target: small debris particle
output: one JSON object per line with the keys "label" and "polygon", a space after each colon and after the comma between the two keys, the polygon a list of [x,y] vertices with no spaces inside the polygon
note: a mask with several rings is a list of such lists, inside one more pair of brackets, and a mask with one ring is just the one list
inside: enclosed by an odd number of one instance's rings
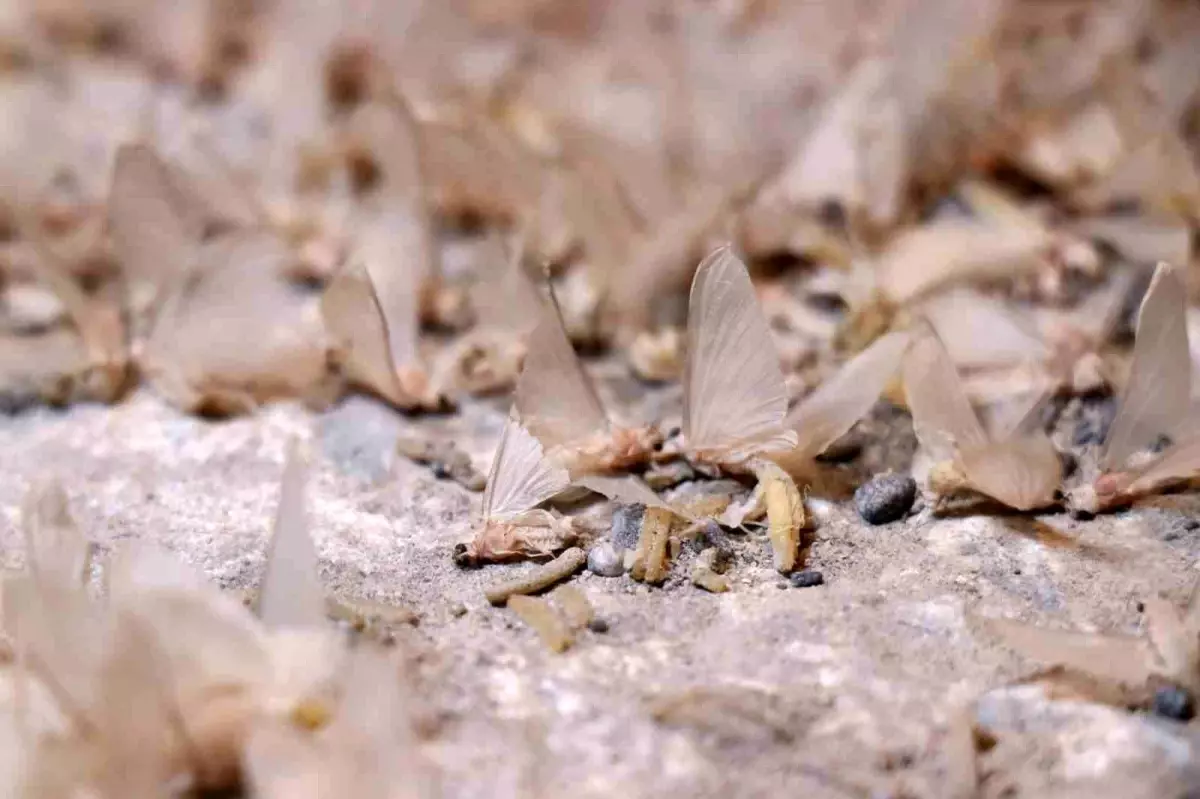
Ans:
{"label": "small debris particle", "polygon": [[789,577],[792,586],[796,588],[803,588],[819,586],[824,584],[824,578],[822,572],[811,569],[806,569],[793,574]]}
{"label": "small debris particle", "polygon": [[453,617],[458,618],[464,616],[468,613],[468,609],[466,605],[460,602],[458,602],[451,605],[450,612]]}
{"label": "small debris particle", "polygon": [[560,610],[572,629],[577,630],[587,626],[595,616],[595,610],[584,593],[573,585],[562,585],[553,590],[548,597]]}
{"label": "small debris particle", "polygon": [[667,549],[673,518],[671,511],[659,508],[647,508],[643,514],[642,527],[631,575],[635,579],[651,584],[660,584],[666,579],[669,563],[667,556]]}
{"label": "small debris particle", "polygon": [[588,554],[587,567],[594,574],[604,577],[618,577],[625,573],[624,560],[624,550],[618,548],[609,542],[600,542],[591,548]]}
{"label": "small debris particle", "polygon": [[508,607],[527,625],[535,631],[549,650],[560,654],[572,645],[574,639],[567,621],[545,600],[535,597],[516,595],[508,599]]}
{"label": "small debris particle", "polygon": [[724,574],[730,564],[731,558],[729,551],[718,547],[710,547],[701,552],[696,562],[719,574]]}
{"label": "small debris particle", "polygon": [[875,478],[859,487],[854,494],[856,508],[860,516],[870,524],[880,525],[899,520],[905,516],[915,501],[917,488],[915,480],[909,476],[892,474],[888,474]]}
{"label": "small debris particle", "polygon": [[450,479],[467,489],[473,491],[482,491],[486,483],[484,476],[474,469],[469,457],[455,446],[453,441],[436,441],[406,436],[399,436],[396,443],[397,452],[410,460],[430,467],[435,477],[439,479]]}
{"label": "small debris particle", "polygon": [[588,624],[588,629],[593,632],[601,634],[606,633],[610,630],[609,622],[603,618],[593,618]]}
{"label": "small debris particle", "polygon": [[718,574],[708,567],[698,562],[693,565],[691,576],[691,582],[696,586],[712,593],[722,593],[728,591],[730,587],[728,579],[722,575]]}
{"label": "small debris particle", "polygon": [[587,556],[582,549],[575,547],[566,550],[553,560],[522,576],[502,582],[484,590],[485,596],[492,605],[503,606],[512,596],[534,594],[550,587],[572,575],[586,562]]}
{"label": "small debris particle", "polygon": [[641,534],[642,522],[645,511],[645,505],[635,504],[619,506],[613,513],[610,537],[614,546],[620,549],[631,550],[636,548]]}
{"label": "small debris particle", "polygon": [[1192,697],[1188,691],[1176,686],[1166,686],[1158,688],[1155,692],[1153,702],[1153,712],[1159,716],[1183,722],[1191,721],[1195,714],[1195,705]]}

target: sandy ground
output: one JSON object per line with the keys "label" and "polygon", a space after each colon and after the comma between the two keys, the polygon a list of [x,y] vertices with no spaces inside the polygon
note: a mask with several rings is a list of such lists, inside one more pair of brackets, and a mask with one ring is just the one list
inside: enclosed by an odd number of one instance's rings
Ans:
{"label": "sandy ground", "polygon": [[[1172,797],[1200,793],[1200,736],[1196,727],[1082,702],[1048,700],[1040,687],[1016,684],[1037,670],[976,628],[973,617],[1000,615],[1048,625],[1136,633],[1143,627],[1138,601],[1154,594],[1185,601],[1200,548],[1200,497],[1174,494],[1136,510],[1083,522],[1061,515],[1041,517],[1042,526],[1011,517],[932,518],[927,507],[890,526],[868,527],[847,502],[811,501],[817,527],[806,565],[824,572],[824,586],[796,589],[771,570],[765,539],[735,535],[731,592],[714,596],[688,584],[686,554],[663,589],[585,573],[574,579],[610,627],[605,633],[586,631],[566,654],[554,655],[508,610],[489,607],[480,588],[529,565],[463,571],[452,564],[452,545],[468,536],[480,498],[393,453],[396,436],[416,429],[454,435],[484,468],[504,417],[501,402],[470,405],[457,416],[416,422],[360,397],[317,415],[297,405],[273,405],[254,417],[214,422],[183,416],[143,391],[115,408],[38,409],[0,420],[0,541],[5,566],[19,565],[18,507],[27,484],[41,474],[61,477],[84,529],[104,548],[136,536],[160,541],[230,589],[254,587],[261,574],[286,441],[296,433],[315,441],[308,507],[326,584],[338,595],[394,603],[415,610],[419,623],[398,630],[399,645],[411,652],[423,746],[447,796],[955,796],[952,722],[969,708],[986,743],[977,757],[982,796]],[[867,448],[865,463],[912,451],[899,435]],[[907,422],[895,413],[878,412],[891,429]]]}

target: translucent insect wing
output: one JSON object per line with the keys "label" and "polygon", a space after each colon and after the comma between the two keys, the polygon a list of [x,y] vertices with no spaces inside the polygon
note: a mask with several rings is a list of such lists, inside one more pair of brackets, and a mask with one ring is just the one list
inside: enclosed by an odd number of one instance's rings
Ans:
{"label": "translucent insect wing", "polygon": [[797,450],[807,457],[814,457],[845,433],[861,418],[868,413],[892,377],[911,339],[905,333],[891,333],[881,338],[849,361],[835,375],[820,386],[788,415],[785,426],[796,431],[799,437]]}
{"label": "translucent insect wing", "polygon": [[1141,685],[1149,676],[1149,650],[1144,641],[1134,638],[1082,633],[1064,630],[1051,630],[1002,619],[989,619],[986,626],[998,635],[1011,647],[1023,656],[1043,663],[1070,667],[1104,679],[1110,679],[1132,686]]}
{"label": "translucent insect wing", "polygon": [[516,388],[516,407],[523,425],[548,448],[580,441],[608,428],[608,420],[592,382],[585,372],[567,336],[556,300],[551,293],[550,304],[541,307],[541,320],[530,336],[528,350]]}
{"label": "translucent insect wing", "polygon": [[337,347],[342,351],[343,366],[349,377],[370,387],[392,402],[398,401],[401,393],[394,370],[388,330],[371,275],[359,260],[348,262],[334,278],[321,296],[321,313],[326,326]]}
{"label": "translucent insect wing", "polygon": [[905,393],[917,433],[923,444],[935,450],[945,446],[945,437],[959,449],[984,446],[989,440],[968,400],[954,365],[942,342],[930,329],[911,345],[904,359],[903,369]]}
{"label": "translucent insect wing", "polygon": [[1061,461],[1049,439],[1042,434],[960,449],[958,458],[963,470],[974,489],[1015,509],[1025,511],[1047,506],[1053,502],[1062,479]]}
{"label": "translucent insect wing", "polygon": [[565,489],[571,484],[568,472],[547,459],[542,444],[522,426],[518,420],[510,416],[502,433],[493,461],[485,491],[483,509],[485,521],[500,520],[527,511]]}
{"label": "translucent insect wing", "polygon": [[195,204],[189,204],[181,189],[180,176],[173,175],[169,166],[148,147],[141,145],[124,145],[116,153],[110,201],[110,221],[114,245],[125,271],[135,279],[148,282],[160,288],[174,276],[185,269],[202,232],[203,221]]}
{"label": "translucent insect wing", "polygon": [[1188,346],[1186,319],[1186,291],[1177,274],[1167,264],[1159,264],[1140,307],[1131,373],[1106,442],[1102,463],[1108,469],[1118,469],[1132,455],[1165,434],[1173,433],[1188,414],[1191,389],[1191,361]]}
{"label": "translucent insect wing", "polygon": [[688,354],[685,369],[684,429],[688,447],[694,451],[719,450],[747,442],[762,441],[765,449],[792,445],[795,440],[782,429],[788,401],[783,375],[766,320],[759,307],[746,267],[728,246],[723,246],[704,259],[698,268],[691,287],[687,336]]}
{"label": "translucent insect wing", "polygon": [[275,524],[259,594],[258,611],[263,623],[270,628],[320,625],[324,618],[325,596],[318,577],[318,555],[309,531],[306,517],[304,497],[307,462],[294,441],[286,457]]}

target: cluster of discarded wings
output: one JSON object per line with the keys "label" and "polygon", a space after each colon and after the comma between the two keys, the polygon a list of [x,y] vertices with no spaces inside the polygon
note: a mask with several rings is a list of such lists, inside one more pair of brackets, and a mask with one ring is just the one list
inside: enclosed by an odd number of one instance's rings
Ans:
{"label": "cluster of discarded wings", "polygon": [[[797,486],[815,457],[866,414],[899,370],[919,440],[936,462],[929,472],[928,489],[940,499],[963,493],[981,495],[1020,512],[1066,504],[1088,512],[1113,507],[1191,475],[1200,467],[1200,437],[1186,435],[1191,386],[1183,285],[1168,265],[1159,265],[1141,306],[1131,375],[1102,450],[1081,466],[1075,485],[1065,487],[1062,460],[1046,431],[1041,412],[1050,384],[1033,394],[1010,422],[984,426],[969,401],[953,362],[933,325],[923,322],[880,338],[789,412],[783,374],[746,268],[727,246],[710,254],[697,269],[690,295],[682,440],[666,441],[651,428],[623,428],[611,422],[570,345],[552,303],[531,338],[513,409],[494,458],[483,504],[484,521],[472,544],[474,557],[484,561],[540,554],[540,544],[556,538],[530,532],[562,522],[538,505],[577,485],[621,501],[665,507],[687,517],[687,509],[670,506],[627,470],[653,460],[677,456],[731,473],[750,473],[757,476],[756,507],[725,512],[717,521],[736,526],[765,511],[777,568],[791,570],[805,513]],[[1168,446],[1150,453],[1166,437]]]}
{"label": "cluster of discarded wings", "polygon": [[306,526],[304,506],[305,455],[293,444],[285,465],[277,517],[254,614],[239,596],[222,590],[166,552],[142,541],[120,544],[105,562],[101,597],[90,588],[93,546],[71,518],[63,490],[56,482],[33,486],[23,509],[27,567],[0,582],[0,629],[11,648],[0,659],[0,795],[35,797],[79,795],[144,797],[238,788],[263,797],[332,796],[434,796],[433,773],[415,744],[412,691],[401,661],[365,640],[352,648],[347,633],[328,623],[333,607],[346,607],[326,596],[319,582],[317,553]]}

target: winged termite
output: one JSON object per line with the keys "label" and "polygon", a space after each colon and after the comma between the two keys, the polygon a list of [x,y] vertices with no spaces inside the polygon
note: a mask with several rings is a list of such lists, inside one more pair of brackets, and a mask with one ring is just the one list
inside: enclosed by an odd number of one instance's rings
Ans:
{"label": "winged termite", "polygon": [[475,318],[474,327],[458,339],[440,361],[438,369],[444,380],[472,394],[485,394],[509,389],[515,383],[527,350],[529,336],[541,317],[543,298],[522,264],[524,254],[524,233],[517,232],[506,249],[498,235],[487,240],[483,258],[477,264],[475,280],[469,295]]}
{"label": "winged termite", "polygon": [[538,505],[569,487],[571,479],[566,469],[548,458],[541,443],[523,427],[515,415],[510,415],[502,432],[492,463],[484,495],[480,525],[470,543],[457,545],[454,555],[457,564],[467,565],[535,557],[546,557],[570,543],[575,534],[570,519],[562,519],[549,511],[537,509]]}
{"label": "winged termite", "polygon": [[321,297],[321,313],[332,341],[333,357],[349,382],[367,389],[403,409],[438,409],[446,403],[431,381],[423,364],[419,348],[418,277],[396,261],[396,244],[402,235],[390,222],[402,226],[408,222],[408,216],[392,219],[385,215],[364,232],[358,251],[339,271]]}
{"label": "winged termite", "polygon": [[549,304],[542,304],[540,320],[530,335],[528,349],[516,388],[515,407],[523,425],[545,448],[547,457],[567,469],[573,479],[585,474],[617,471],[645,462],[662,441],[662,436],[655,426],[621,427],[610,422],[592,383],[568,339],[556,298],[551,290]]}
{"label": "winged termite", "polygon": [[189,271],[175,283],[159,311],[140,355],[141,366],[154,387],[172,402],[186,409],[225,413],[243,411],[265,401],[282,397],[316,397],[324,390],[327,377],[324,339],[315,300],[283,278],[292,255],[284,243],[268,231],[250,230],[223,236],[200,245]]}
{"label": "winged termite", "polygon": [[1011,430],[990,435],[980,422],[966,396],[954,365],[941,341],[932,330],[927,330],[911,346],[904,359],[904,387],[918,437],[925,449],[939,460],[929,474],[929,488],[940,500],[966,489],[985,495],[1012,508],[1025,511],[1053,504],[1062,478],[1062,464],[1048,437],[1040,431],[1028,431],[1045,394],[1037,392],[1034,402]]}
{"label": "winged termite", "polygon": [[[1185,288],[1175,271],[1167,264],[1159,264],[1139,310],[1131,371],[1097,464],[1088,469],[1090,479],[1070,493],[1072,507],[1093,512],[1122,504],[1175,480],[1191,477],[1200,471],[1200,442],[1187,427],[1191,398],[1191,361],[1188,342]],[[1155,456],[1146,453],[1164,437],[1173,442]]]}

